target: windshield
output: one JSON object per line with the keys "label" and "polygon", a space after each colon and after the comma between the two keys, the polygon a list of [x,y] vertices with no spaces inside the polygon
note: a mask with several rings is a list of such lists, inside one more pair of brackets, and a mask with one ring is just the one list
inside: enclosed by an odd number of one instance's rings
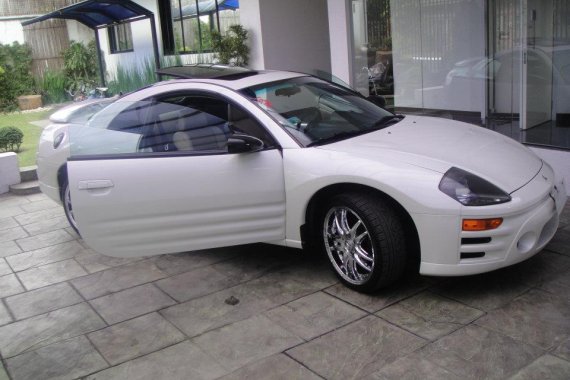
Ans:
{"label": "windshield", "polygon": [[305,146],[321,145],[377,130],[401,120],[402,116],[397,116],[389,112],[351,91],[313,77],[301,77],[278,82],[268,83],[248,88],[241,92],[256,101],[258,105],[269,113],[289,131],[292,136]]}

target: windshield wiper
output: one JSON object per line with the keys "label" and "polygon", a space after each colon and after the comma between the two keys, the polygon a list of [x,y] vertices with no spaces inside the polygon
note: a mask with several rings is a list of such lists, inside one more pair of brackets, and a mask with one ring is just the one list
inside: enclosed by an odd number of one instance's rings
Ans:
{"label": "windshield wiper", "polygon": [[395,122],[401,121],[405,116],[400,114],[394,115],[388,115],[383,117],[375,123],[369,128],[361,130],[340,132],[329,137],[323,138],[313,142],[307,145],[307,147],[316,146],[320,145],[334,142],[364,134],[379,130],[384,128]]}
{"label": "windshield wiper", "polygon": [[379,120],[373,125],[373,129],[380,129],[386,127],[391,124],[396,122],[396,123],[400,121],[405,118],[405,115],[400,114],[396,114],[394,115],[388,115],[383,117]]}
{"label": "windshield wiper", "polygon": [[353,137],[371,132],[378,129],[373,128],[371,129],[362,130],[354,131],[350,131],[340,132],[331,136],[314,141],[307,145],[308,147],[315,146],[338,141],[348,138]]}

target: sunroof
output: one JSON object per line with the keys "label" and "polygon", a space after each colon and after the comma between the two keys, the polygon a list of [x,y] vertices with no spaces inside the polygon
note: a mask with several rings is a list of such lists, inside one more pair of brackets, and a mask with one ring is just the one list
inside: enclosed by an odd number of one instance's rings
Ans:
{"label": "sunroof", "polygon": [[235,80],[259,74],[257,73],[259,72],[240,67],[214,64],[198,64],[194,65],[188,65],[167,67],[158,69],[156,73],[160,75],[164,75],[176,78],[193,79],[212,79]]}

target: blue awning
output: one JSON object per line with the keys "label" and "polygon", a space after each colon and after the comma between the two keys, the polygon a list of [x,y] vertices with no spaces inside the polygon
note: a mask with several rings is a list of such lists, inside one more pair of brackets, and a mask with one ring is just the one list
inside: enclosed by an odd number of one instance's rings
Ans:
{"label": "blue awning", "polygon": [[[198,0],[198,8],[200,16],[204,15],[208,15],[212,13],[216,12],[216,0]],[[219,11],[226,10],[235,10],[239,8],[239,0],[218,0],[218,7],[217,7]],[[182,7],[182,18],[186,19],[187,18],[198,17],[195,1],[190,4]],[[176,21],[180,19],[180,13],[178,7],[173,7],[172,12],[173,17]]]}
{"label": "blue awning", "polygon": [[88,0],[68,6],[47,14],[22,22],[23,26],[46,20],[51,18],[68,19],[75,20],[93,29],[103,28],[117,23],[130,22],[153,17],[153,13],[147,9],[132,1],[126,0]]}

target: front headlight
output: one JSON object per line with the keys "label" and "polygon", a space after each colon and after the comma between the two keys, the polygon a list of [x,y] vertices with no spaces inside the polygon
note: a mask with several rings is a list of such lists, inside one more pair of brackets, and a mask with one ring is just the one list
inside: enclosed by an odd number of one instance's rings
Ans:
{"label": "front headlight", "polygon": [[65,133],[61,132],[62,133],[57,134],[54,139],[53,144],[53,148],[56,149],[57,149],[62,142],[65,136]]}
{"label": "front headlight", "polygon": [[507,193],[485,180],[477,176],[458,168],[452,167],[444,175],[439,184],[439,188],[442,192],[466,206],[482,206],[498,204],[507,202],[512,199]]}

